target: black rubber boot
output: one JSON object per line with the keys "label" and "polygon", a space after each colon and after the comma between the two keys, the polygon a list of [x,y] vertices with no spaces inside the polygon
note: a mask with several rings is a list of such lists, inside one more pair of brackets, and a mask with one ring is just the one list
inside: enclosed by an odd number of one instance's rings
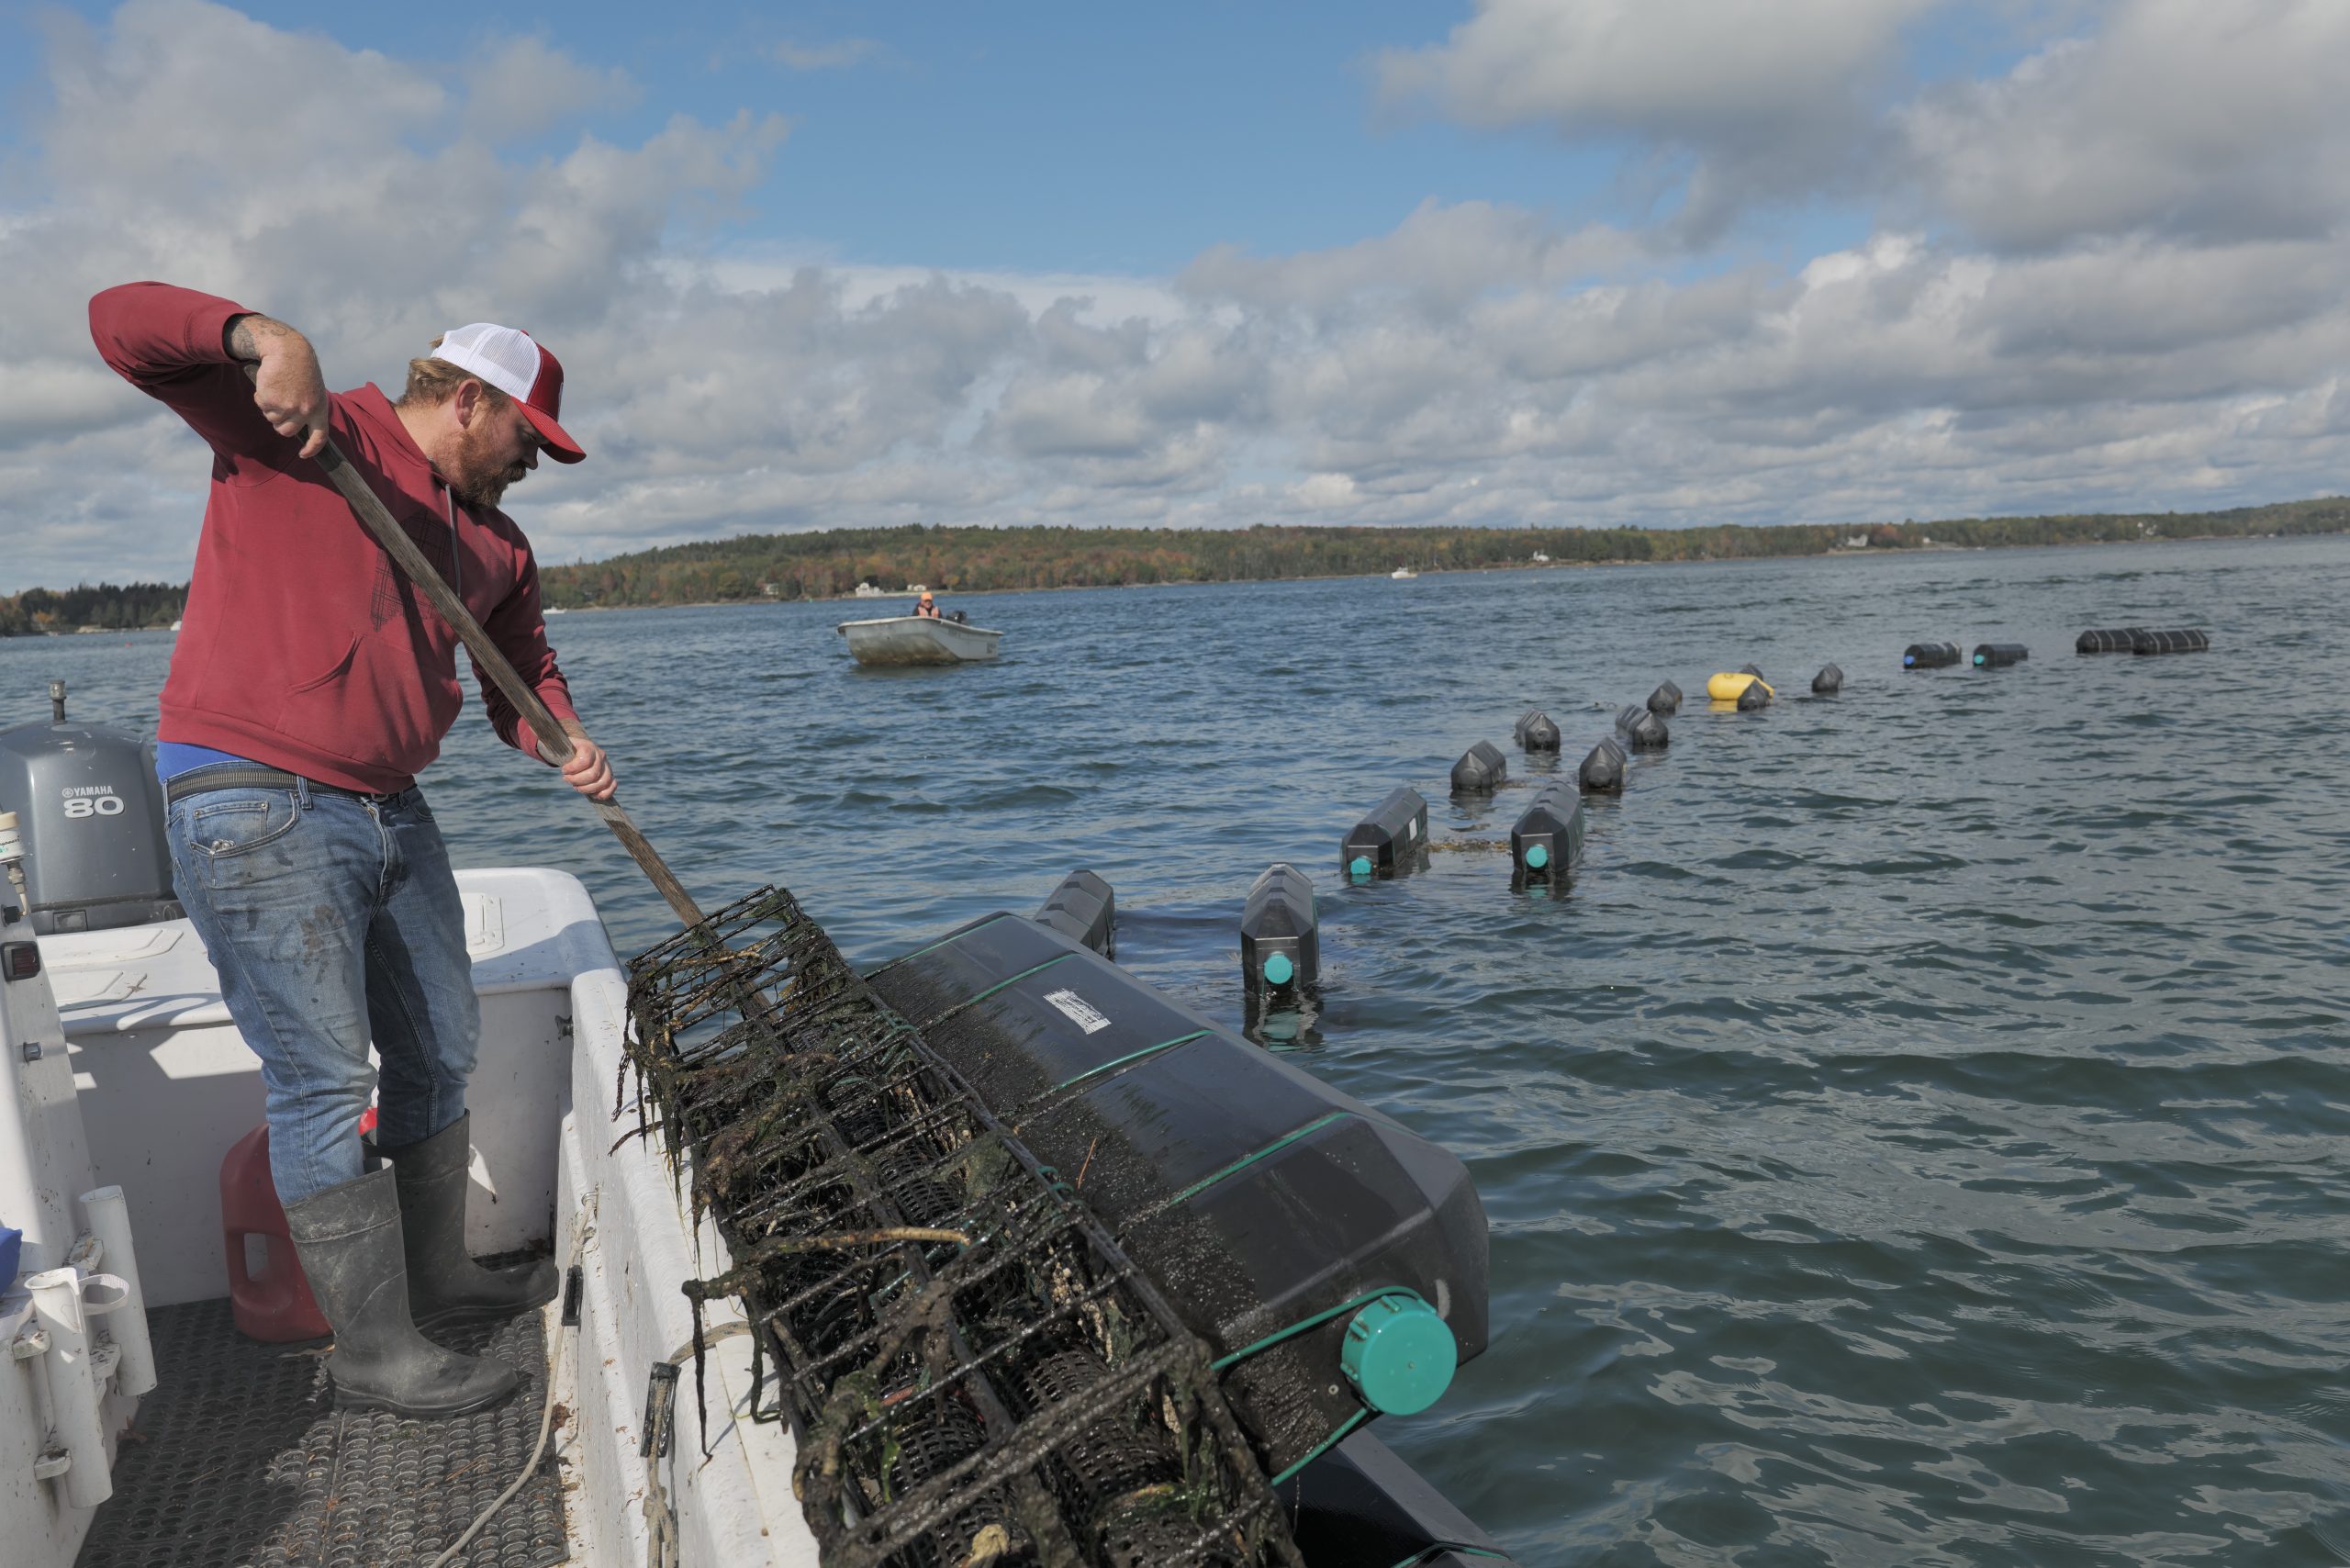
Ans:
{"label": "black rubber boot", "polygon": [[285,1205],[288,1227],[314,1296],[335,1335],[327,1363],[340,1408],[383,1409],[417,1419],[455,1416],[485,1408],[512,1394],[518,1384],[517,1373],[504,1365],[452,1352],[423,1338],[411,1319],[400,1217],[393,1174],[380,1169]]}
{"label": "black rubber boot", "polygon": [[553,1300],[560,1287],[560,1273],[549,1259],[497,1270],[485,1269],[473,1260],[464,1246],[469,1161],[469,1113],[435,1135],[402,1148],[378,1149],[396,1175],[412,1307],[416,1323],[428,1329],[498,1319]]}

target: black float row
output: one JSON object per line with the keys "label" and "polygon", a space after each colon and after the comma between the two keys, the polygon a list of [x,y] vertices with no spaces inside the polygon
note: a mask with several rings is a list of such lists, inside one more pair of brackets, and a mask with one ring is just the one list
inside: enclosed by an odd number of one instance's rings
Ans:
{"label": "black float row", "polygon": [[2076,652],[2082,655],[2118,652],[2148,655],[2209,651],[2211,644],[2208,633],[2199,629],[2150,630],[2143,628],[2113,628],[2085,630],[2076,640]]}
{"label": "black float row", "polygon": [[[1622,706],[1614,715],[1615,734],[1603,736],[1583,758],[1573,779],[1555,778],[1545,784],[1509,831],[1514,883],[1566,885],[1581,857],[1585,832],[1583,794],[1622,792],[1630,751],[1663,751],[1671,742],[1665,717],[1677,712],[1684,698],[1679,686],[1666,679],[1641,704]],[[1292,864],[1277,861],[1258,877],[1246,900],[1239,930],[1244,989],[1252,1008],[1290,1003],[1319,983],[1318,923],[1311,879]],[[1405,873],[1424,863],[1427,849],[1427,803],[1416,789],[1399,785],[1346,834],[1341,846],[1342,871],[1350,882]],[[1081,869],[1058,886],[1034,917],[1107,957],[1114,957],[1114,897],[1105,879]],[[2076,652],[2147,654],[2209,651],[2210,638],[2199,629],[2120,628],[2086,630],[2076,641]],[[1479,740],[1454,763],[1449,782],[1457,793],[1489,794],[1507,779],[1507,757],[1492,743]],[[1774,695],[1758,666],[1751,663],[1708,681],[1708,695],[1747,711],[1768,705]],[[1556,755],[1562,741],[1560,726],[1541,709],[1529,709],[1516,721],[1512,738],[1529,755]],[[1911,669],[1949,667],[1966,658],[1954,642],[1914,643],[1903,651],[1903,666]],[[2005,667],[2028,660],[2029,648],[2019,643],[1983,643],[1972,649],[1971,663],[1977,668]],[[1830,662],[1811,680],[1813,694],[1839,694],[1844,672]]]}
{"label": "black float row", "polygon": [[[2101,628],[2084,631],[2076,641],[2077,654],[2124,652],[2143,655],[2210,651],[2210,635],[2199,629]],[[2008,643],[1979,643],[1969,655],[1962,655],[1958,644],[1947,642],[1915,643],[1905,648],[1902,661],[1905,670],[1945,667],[1965,662],[1979,669],[2009,666],[2028,660],[2029,651],[2025,644]]]}

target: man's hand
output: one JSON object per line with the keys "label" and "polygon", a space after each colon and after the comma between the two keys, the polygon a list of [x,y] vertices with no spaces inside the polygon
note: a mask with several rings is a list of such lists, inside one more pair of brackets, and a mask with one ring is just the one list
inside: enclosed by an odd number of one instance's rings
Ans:
{"label": "man's hand", "polygon": [[561,768],[565,781],[591,801],[610,800],[617,788],[607,756],[575,721],[561,721],[562,726],[573,742],[573,756]]}
{"label": "man's hand", "polygon": [[224,333],[224,345],[233,357],[253,367],[248,373],[254,384],[256,406],[274,431],[284,437],[304,436],[300,456],[314,457],[325,445],[329,437],[330,404],[319,363],[309,342],[297,330],[263,315],[251,314],[232,318]]}

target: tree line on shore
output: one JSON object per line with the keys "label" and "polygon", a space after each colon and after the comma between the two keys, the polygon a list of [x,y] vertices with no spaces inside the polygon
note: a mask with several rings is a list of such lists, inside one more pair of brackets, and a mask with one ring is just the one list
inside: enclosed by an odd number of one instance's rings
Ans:
{"label": "tree line on shore", "polygon": [[61,590],[35,588],[11,597],[0,595],[0,636],[19,636],[84,630],[118,631],[167,628],[182,617],[186,593],[185,585],[136,583],[118,586],[102,583]]}
{"label": "tree line on shore", "polygon": [[[918,582],[941,591],[972,592],[1383,574],[1400,566],[1433,570],[1804,556],[1846,548],[1995,547],[2350,532],[2350,498],[2333,498],[2210,512],[2060,515],[1851,525],[1728,525],[1684,528],[1543,529],[1258,526],[1244,530],[1171,530],[911,525],[890,529],[749,535],[632,553],[593,563],[542,566],[544,601],[565,609],[841,597],[866,582],[895,594]],[[0,636],[168,627],[184,613],[185,585],[103,584],[0,596]]]}
{"label": "tree line on shore", "polygon": [[542,566],[545,601],[565,608],[834,598],[852,593],[861,582],[901,594],[912,584],[962,593],[1165,583],[1232,581],[1383,574],[1402,565],[1423,570],[1473,569],[1553,564],[1589,565],[1818,555],[1843,548],[1986,547],[2350,532],[2350,499],[2338,498],[2203,513],[2063,515],[1852,525],[1731,525],[1686,528],[1543,529],[1256,526],[1243,531],[909,526],[891,529],[754,535],[636,552],[596,563]]}

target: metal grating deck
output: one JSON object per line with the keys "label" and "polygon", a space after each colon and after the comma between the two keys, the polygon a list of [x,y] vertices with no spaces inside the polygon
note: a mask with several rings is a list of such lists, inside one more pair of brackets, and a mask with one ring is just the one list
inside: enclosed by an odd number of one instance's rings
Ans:
{"label": "metal grating deck", "polygon": [[[512,1481],[531,1454],[545,1398],[546,1359],[540,1314],[448,1332],[440,1341],[464,1353],[491,1355],[518,1369],[520,1392],[498,1408],[440,1422],[412,1422],[381,1412],[337,1414],[330,1405],[321,1342],[307,1346],[261,1344],[238,1334],[226,1299],[153,1310],[149,1318],[162,1382],[142,1402],[135,1436],[120,1444],[111,1500],[98,1511],[76,1568],[424,1568]],[[567,1559],[561,1485],[552,1455],[561,1445],[563,1411],[540,1471],[455,1560],[470,1568],[538,1568]]]}

